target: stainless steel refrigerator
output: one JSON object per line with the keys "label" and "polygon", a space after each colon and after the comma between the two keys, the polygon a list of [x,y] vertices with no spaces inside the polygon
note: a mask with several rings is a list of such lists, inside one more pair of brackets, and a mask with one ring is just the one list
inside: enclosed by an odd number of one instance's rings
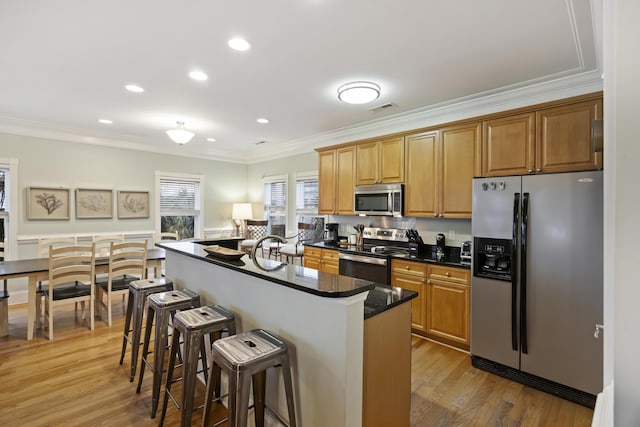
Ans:
{"label": "stainless steel refrigerator", "polygon": [[471,352],[473,365],[593,408],[596,394],[602,390],[602,340],[593,332],[603,319],[603,176],[601,171],[515,177],[481,178],[473,181],[473,214],[472,219],[473,249],[471,299]]}

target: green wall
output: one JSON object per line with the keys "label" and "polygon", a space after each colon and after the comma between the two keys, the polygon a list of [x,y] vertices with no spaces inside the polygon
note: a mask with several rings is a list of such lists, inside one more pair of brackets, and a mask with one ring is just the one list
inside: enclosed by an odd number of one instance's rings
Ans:
{"label": "green wall", "polygon": [[[155,171],[204,175],[205,186],[204,197],[204,228],[231,227],[231,206],[233,202],[247,200],[247,165],[169,155],[79,143],[66,142],[30,137],[0,134],[0,157],[18,159],[19,165],[19,209],[12,208],[12,221],[18,221],[18,236],[34,236],[54,234],[89,233],[120,231],[153,231],[156,225],[155,206]],[[151,211],[150,218],[118,220],[115,214],[113,219],[76,219],[72,207],[70,220],[48,221],[26,220],[26,188],[30,186],[64,187],[73,190],[77,188],[103,188],[117,190],[141,190],[150,192]],[[71,206],[75,197],[71,194]]]}

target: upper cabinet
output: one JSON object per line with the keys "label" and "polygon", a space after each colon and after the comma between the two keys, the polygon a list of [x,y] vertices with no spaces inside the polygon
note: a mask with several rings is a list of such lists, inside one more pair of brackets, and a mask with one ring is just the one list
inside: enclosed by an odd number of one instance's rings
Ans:
{"label": "upper cabinet", "polygon": [[353,195],[355,183],[356,157],[356,150],[355,146],[352,146],[319,152],[319,191],[318,214],[329,214],[354,215],[354,199]]}
{"label": "upper cabinet", "polygon": [[481,166],[480,160],[481,156],[481,123],[473,123],[443,128],[439,130],[406,136],[406,154],[407,176],[405,187],[405,215],[422,217],[470,218],[472,202],[472,177],[480,174]]}
{"label": "upper cabinet", "polygon": [[592,146],[591,132],[593,120],[602,119],[602,98],[544,109],[537,111],[483,121],[483,149],[482,176],[497,176],[596,170],[602,168],[602,154],[593,151]]}
{"label": "upper cabinet", "polygon": [[601,153],[593,152],[591,132],[593,120],[602,119],[602,99],[542,110],[536,112],[536,173],[546,173],[596,170],[602,168],[602,158]]}
{"label": "upper cabinet", "polygon": [[389,139],[359,144],[357,146],[357,159],[356,163],[357,167],[356,181],[356,185],[384,183],[399,183],[404,182],[405,175],[404,170],[405,163],[404,146],[404,136]]}
{"label": "upper cabinet", "polygon": [[535,113],[526,113],[485,121],[483,123],[483,134],[482,151],[484,155],[482,163],[482,175],[486,177],[512,175],[522,175],[533,172],[535,165],[534,129]]}

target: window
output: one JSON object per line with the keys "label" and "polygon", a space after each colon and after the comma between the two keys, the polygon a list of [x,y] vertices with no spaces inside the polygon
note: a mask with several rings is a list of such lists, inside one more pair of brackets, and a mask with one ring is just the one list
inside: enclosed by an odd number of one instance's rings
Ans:
{"label": "window", "polygon": [[4,255],[4,259],[15,259],[16,254],[15,245],[17,234],[17,221],[14,221],[16,213],[16,206],[18,206],[18,182],[16,178],[19,176],[18,169],[18,160],[10,158],[0,158],[0,241],[5,242]]}
{"label": "window", "polygon": [[268,233],[277,235],[284,236],[287,222],[287,175],[280,176],[263,177],[264,193],[264,218],[269,221],[269,226]]}
{"label": "window", "polygon": [[308,214],[317,214],[318,208],[318,176],[317,172],[306,172],[296,174],[296,222],[303,222],[303,215]]}
{"label": "window", "polygon": [[0,167],[0,242],[4,242],[7,236],[6,227],[8,224],[7,193],[5,190],[9,171],[8,169]]}
{"label": "window", "polygon": [[159,225],[156,229],[160,232],[177,232],[180,239],[200,237],[202,228],[201,220],[203,213],[201,209],[202,192],[204,177],[197,175],[171,174],[156,172],[157,177]]}

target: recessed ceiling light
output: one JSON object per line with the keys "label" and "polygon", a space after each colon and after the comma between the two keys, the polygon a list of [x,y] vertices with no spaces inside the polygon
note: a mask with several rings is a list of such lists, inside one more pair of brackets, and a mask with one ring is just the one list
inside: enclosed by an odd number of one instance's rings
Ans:
{"label": "recessed ceiling light", "polygon": [[216,139],[214,138],[207,138],[207,141],[212,142],[216,142]]}
{"label": "recessed ceiling light", "polygon": [[113,123],[112,120],[106,119],[99,119],[98,121],[103,124],[111,124]]}
{"label": "recessed ceiling light", "polygon": [[133,84],[127,84],[125,87],[128,91],[136,93],[140,93],[144,92],[144,89],[141,87],[137,85]]}
{"label": "recessed ceiling light", "polygon": [[189,73],[189,77],[194,80],[201,81],[206,81],[208,78],[207,74],[201,71],[193,71]]}
{"label": "recessed ceiling light", "polygon": [[250,44],[245,39],[239,38],[234,38],[228,41],[228,46],[233,49],[239,51],[245,51],[250,49]]}
{"label": "recessed ceiling light", "polygon": [[265,118],[259,118],[255,120],[259,123],[264,124],[270,123],[269,122],[269,120]]}
{"label": "recessed ceiling light", "polygon": [[380,86],[373,82],[361,81],[357,81],[344,84],[337,89],[338,97],[341,101],[352,104],[362,104],[370,102],[376,99],[380,96]]}

